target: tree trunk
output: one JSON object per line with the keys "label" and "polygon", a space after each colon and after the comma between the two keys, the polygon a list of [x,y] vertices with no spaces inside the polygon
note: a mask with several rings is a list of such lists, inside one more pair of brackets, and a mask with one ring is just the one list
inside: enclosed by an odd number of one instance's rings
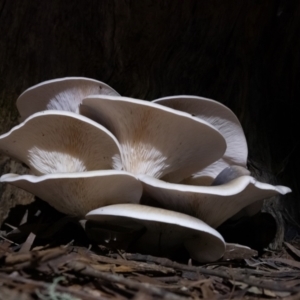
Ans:
{"label": "tree trunk", "polygon": [[[174,0],[124,0],[112,1],[96,0],[34,1],[26,0],[18,1],[0,0],[0,117],[0,133],[6,132],[17,123],[18,115],[15,104],[18,95],[27,88],[44,80],[68,76],[83,76],[98,79],[110,85],[122,95],[150,100],[164,96],[180,94],[199,95],[222,102],[234,111],[242,123],[249,145],[250,168],[261,181],[284,184],[293,188],[294,194],[285,197],[284,204],[279,198],[265,203],[265,209],[277,215],[278,220],[286,219],[297,228],[300,221],[298,197],[299,163],[298,151],[299,137],[294,131],[299,121],[299,108],[295,107],[300,95],[299,78],[300,63],[299,58],[300,38],[300,5],[298,1],[246,1],[232,0],[228,1]],[[0,224],[6,215],[9,208],[18,203],[27,203],[33,196],[7,185],[0,185]],[[22,166],[0,155],[0,173],[14,172],[24,172]],[[279,241],[283,236],[283,226],[281,228]]]}

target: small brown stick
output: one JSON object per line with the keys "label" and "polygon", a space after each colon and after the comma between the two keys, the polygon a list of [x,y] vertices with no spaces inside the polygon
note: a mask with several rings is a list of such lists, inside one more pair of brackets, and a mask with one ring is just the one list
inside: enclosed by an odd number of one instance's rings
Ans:
{"label": "small brown stick", "polygon": [[96,270],[89,266],[81,262],[71,261],[66,265],[74,271],[87,276],[99,278],[105,281],[121,284],[135,290],[144,292],[164,299],[173,300],[181,300],[186,299],[164,290],[156,287],[154,287],[150,284],[144,283],[140,283],[135,281],[116,274],[107,273]]}
{"label": "small brown stick", "polygon": [[[221,277],[221,278],[228,279],[232,280],[233,275],[226,273],[228,272],[207,269],[202,267],[190,266],[178,263],[165,258],[159,258],[148,255],[134,254],[126,254],[126,258],[129,260],[133,259],[136,260],[140,260],[160,264],[164,266],[185,271],[189,271],[198,272],[205,275]],[[234,280],[245,283],[249,285],[267,289],[275,291],[284,291],[294,293],[300,293],[300,288],[294,287],[288,287],[283,285],[276,282],[276,283],[250,279],[249,276],[237,274],[235,272],[234,276]]]}
{"label": "small brown stick", "polygon": [[[34,287],[34,288],[47,289],[52,285],[52,283],[48,283],[37,281],[31,279],[27,279],[23,277],[14,275],[13,277],[3,273],[0,273],[0,279],[7,283],[8,284],[12,284],[15,282],[26,284],[27,286],[30,285]],[[60,285],[56,285],[56,289],[58,292],[71,294],[82,299],[91,300],[108,300],[108,298],[105,298],[101,296],[101,298],[91,295],[87,293],[76,290],[74,290],[69,287],[64,287]]]}

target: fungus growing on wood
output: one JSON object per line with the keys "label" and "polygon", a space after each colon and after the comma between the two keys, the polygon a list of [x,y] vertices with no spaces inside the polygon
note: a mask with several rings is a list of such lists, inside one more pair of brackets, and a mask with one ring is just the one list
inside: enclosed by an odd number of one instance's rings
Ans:
{"label": "fungus growing on wood", "polygon": [[[63,78],[44,82],[25,91],[19,98],[17,103],[21,116],[25,121],[0,137],[0,151],[26,164],[32,175],[5,174],[0,181],[12,184],[33,193],[63,213],[80,217],[84,216],[109,225],[135,223],[144,226],[147,230],[136,243],[136,248],[147,252],[148,246],[161,247],[166,252],[183,244],[192,257],[200,262],[212,261],[221,257],[225,248],[223,239],[214,229],[230,218],[246,212],[253,214],[260,209],[259,201],[276,195],[290,192],[290,188],[258,182],[246,168],[248,150],[246,141],[241,125],[232,111],[214,100],[192,96],[176,96],[159,99],[151,102],[119,96],[117,92],[105,84],[92,79],[80,78]],[[156,240],[160,236],[167,236],[163,241]]]}

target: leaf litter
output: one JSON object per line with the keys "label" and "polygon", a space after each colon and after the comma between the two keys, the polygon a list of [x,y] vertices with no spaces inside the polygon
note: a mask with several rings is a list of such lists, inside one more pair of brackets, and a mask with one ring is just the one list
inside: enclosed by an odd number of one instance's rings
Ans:
{"label": "leaf litter", "polygon": [[139,253],[132,253],[119,249],[96,244],[87,237],[81,221],[62,215],[43,203],[38,201],[28,206],[22,217],[16,218],[13,211],[1,228],[0,235],[0,300],[17,299],[21,300],[34,299],[48,300],[109,299],[123,300],[130,299],[137,300],[168,299],[172,300],[197,299],[300,299],[300,241],[285,242],[282,250],[277,252],[268,250],[261,252],[234,244],[227,244],[226,252],[223,258],[217,262],[206,264],[200,264],[185,257],[179,258],[156,257]]}

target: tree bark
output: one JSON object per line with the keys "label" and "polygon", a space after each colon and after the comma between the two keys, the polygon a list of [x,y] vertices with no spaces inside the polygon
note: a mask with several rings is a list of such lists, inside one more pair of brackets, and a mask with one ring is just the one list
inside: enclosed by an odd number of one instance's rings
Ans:
{"label": "tree bark", "polygon": [[[234,111],[242,123],[249,145],[250,168],[258,178],[266,182],[285,184],[293,188],[294,194],[285,197],[284,204],[281,199],[266,202],[265,209],[277,215],[277,219],[286,220],[297,227],[300,221],[298,197],[299,165],[298,149],[299,137],[294,131],[299,122],[299,108],[295,107],[300,95],[299,77],[300,63],[299,57],[300,39],[300,5],[298,1],[246,1],[232,0],[228,1],[176,0],[122,0],[114,1],[94,0],[36,1],[24,0],[20,1],[0,0],[0,133],[6,132],[17,123],[18,115],[15,104],[18,95],[27,88],[44,80],[68,76],[83,76],[98,79],[110,85],[122,95],[149,100],[164,96],[180,94],[200,95],[222,102]],[[0,185],[0,224],[10,208],[17,203],[26,203],[33,198],[28,194],[7,185]],[[0,155],[0,173],[15,172],[24,172],[22,166]],[[283,228],[280,234],[283,238]]]}

